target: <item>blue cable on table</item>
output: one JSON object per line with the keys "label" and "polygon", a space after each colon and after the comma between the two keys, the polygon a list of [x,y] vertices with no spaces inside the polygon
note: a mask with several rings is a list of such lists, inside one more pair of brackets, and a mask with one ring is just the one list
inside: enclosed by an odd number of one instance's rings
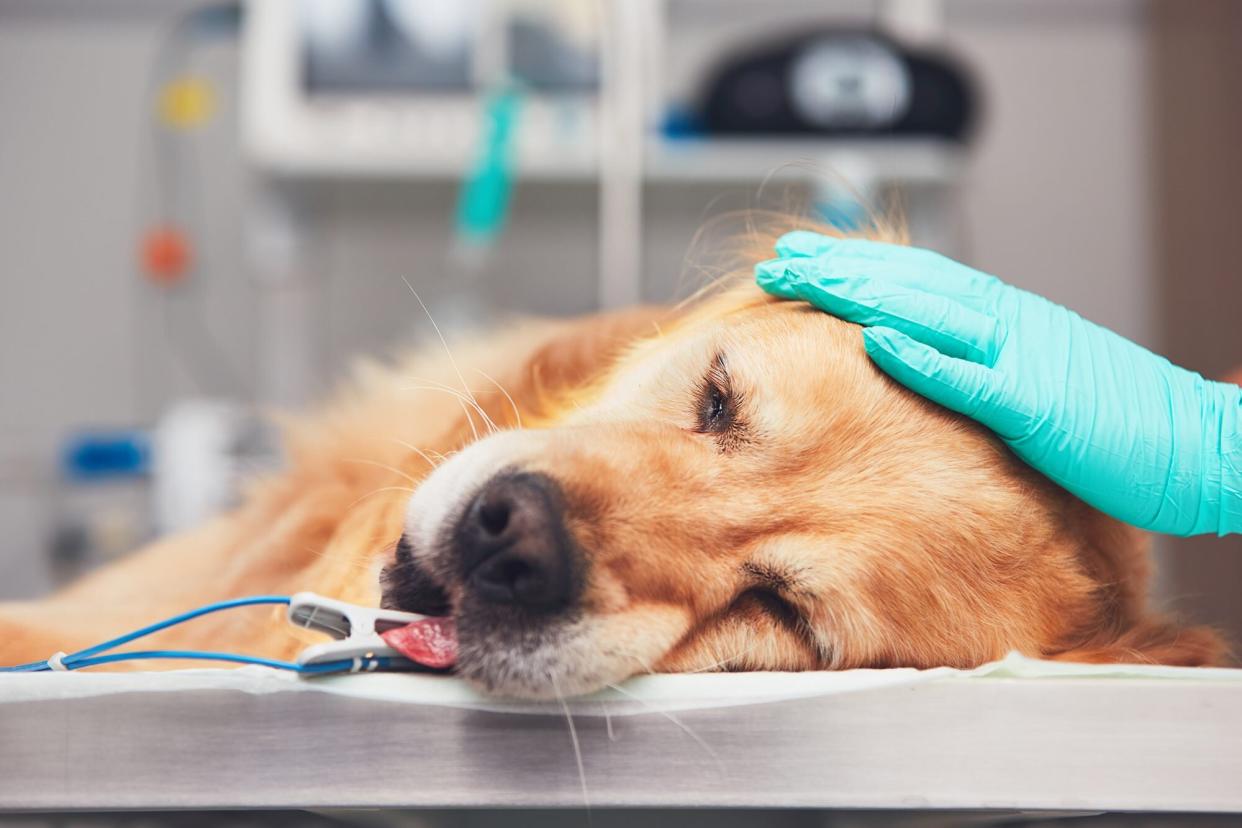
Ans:
{"label": "blue cable on table", "polygon": [[[289,596],[259,595],[213,603],[174,616],[69,655],[59,658],[59,668],[52,663],[55,657],[22,665],[0,668],[0,673],[52,672],[58,669],[71,670],[124,661],[154,659],[181,659],[217,661],[266,666],[305,674],[339,672],[351,668],[353,660],[306,665],[255,656],[198,650],[149,650],[105,654],[107,651],[163,630],[205,615],[234,608],[258,605],[289,605],[291,600]],[[388,666],[388,658],[375,657],[376,667],[382,669]]]}

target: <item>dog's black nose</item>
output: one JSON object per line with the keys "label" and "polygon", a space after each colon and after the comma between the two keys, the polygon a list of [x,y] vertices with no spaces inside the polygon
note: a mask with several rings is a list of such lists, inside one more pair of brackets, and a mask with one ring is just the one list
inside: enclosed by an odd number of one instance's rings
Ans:
{"label": "dog's black nose", "polygon": [[537,610],[555,610],[569,604],[573,587],[572,547],[563,519],[559,487],[549,477],[528,473],[500,475],[490,480],[477,495],[464,514],[456,538],[468,590],[488,603],[517,605]]}

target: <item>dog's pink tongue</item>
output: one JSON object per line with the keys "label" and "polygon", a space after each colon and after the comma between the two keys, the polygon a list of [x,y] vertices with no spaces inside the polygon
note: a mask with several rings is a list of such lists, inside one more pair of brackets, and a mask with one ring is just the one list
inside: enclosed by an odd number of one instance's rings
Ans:
{"label": "dog's pink tongue", "polygon": [[446,669],[455,665],[457,654],[457,639],[454,621],[448,617],[429,617],[379,634],[387,644],[415,663],[434,669]]}

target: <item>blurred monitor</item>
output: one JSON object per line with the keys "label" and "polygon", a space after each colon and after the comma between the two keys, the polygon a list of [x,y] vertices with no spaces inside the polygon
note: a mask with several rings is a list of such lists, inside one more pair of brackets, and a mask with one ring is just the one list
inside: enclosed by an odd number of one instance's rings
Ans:
{"label": "blurred monitor", "polygon": [[[485,20],[481,3],[463,0],[300,0],[298,10],[303,37],[304,83],[307,93],[353,93],[379,90],[410,93],[469,90],[488,79],[476,77],[480,68],[474,57],[481,42],[490,39],[479,24]],[[508,8],[498,21],[502,30],[504,63],[498,71],[529,89],[541,91],[592,91],[598,86],[598,48],[595,27],[581,25],[571,6],[554,2]]]}
{"label": "blurred monitor", "polygon": [[434,90],[465,91],[474,88],[472,61],[475,45],[469,2],[449,3],[419,0],[300,0],[298,11],[302,42],[304,89],[309,93],[355,93],[379,90],[416,93]]}
{"label": "blurred monitor", "polygon": [[247,10],[242,84],[245,142],[251,158],[262,166],[289,173],[364,173],[420,175],[456,175],[466,167],[479,141],[482,120],[481,99],[486,93],[512,83],[525,92],[517,147],[522,166],[565,174],[589,174],[592,168],[596,98],[599,82],[599,6],[576,0],[251,0]]}

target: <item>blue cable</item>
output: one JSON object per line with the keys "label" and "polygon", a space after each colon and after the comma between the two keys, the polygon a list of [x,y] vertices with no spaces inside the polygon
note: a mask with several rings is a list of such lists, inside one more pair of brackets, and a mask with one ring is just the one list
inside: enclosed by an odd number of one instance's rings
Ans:
{"label": "blue cable", "polygon": [[[110,654],[74,661],[73,669],[126,661],[152,659],[177,659],[218,661],[262,666],[308,674],[350,671],[354,668],[354,660],[348,659],[309,665],[301,665],[293,662],[229,653],[192,650],[153,650]],[[361,658],[361,669],[368,670],[374,662],[374,668],[387,668],[391,659],[382,657]]]}
{"label": "blue cable", "polygon": [[216,612],[240,607],[256,605],[288,605],[291,599],[287,596],[269,595],[260,595],[217,602],[200,607],[155,623],[148,626],[88,648],[65,658],[64,662],[81,657],[91,656],[199,617]]}
{"label": "blue cable", "polygon": [[[60,660],[66,671],[125,661],[166,658],[217,661],[266,666],[306,674],[318,674],[335,672],[380,669],[389,667],[390,659],[382,657],[363,658],[356,662],[352,659],[309,665],[254,656],[197,650],[159,650],[124,652],[100,655],[106,651],[168,628],[205,615],[233,608],[258,605],[289,605],[289,596],[261,595],[212,603],[169,618],[66,656]],[[0,668],[0,673],[44,672],[53,670],[48,660]]]}

